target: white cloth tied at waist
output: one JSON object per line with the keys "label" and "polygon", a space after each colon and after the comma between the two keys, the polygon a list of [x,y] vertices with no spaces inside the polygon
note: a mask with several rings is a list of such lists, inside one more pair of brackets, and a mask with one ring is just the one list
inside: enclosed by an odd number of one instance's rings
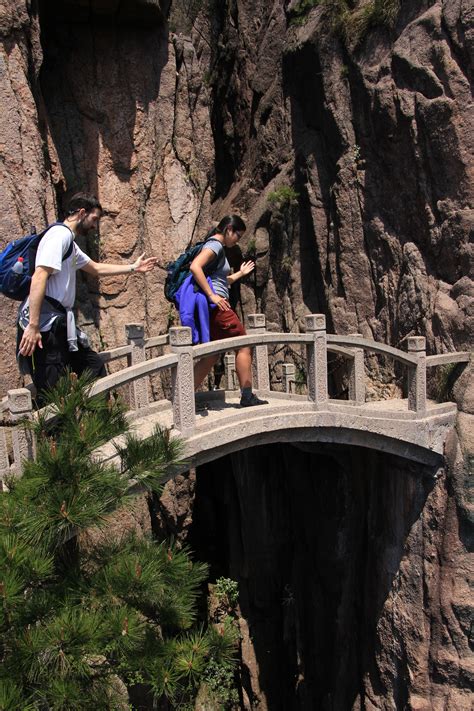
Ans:
{"label": "white cloth tied at waist", "polygon": [[[76,326],[75,318],[73,310],[64,308],[59,309],[45,297],[41,307],[39,328],[40,326],[40,332],[45,332],[50,331],[55,321],[59,318],[65,317],[66,324],[68,348],[71,352],[78,351],[79,348],[78,343],[84,348],[90,347],[89,339],[86,333]],[[29,325],[29,297],[20,307],[18,317],[18,323],[23,330]]]}

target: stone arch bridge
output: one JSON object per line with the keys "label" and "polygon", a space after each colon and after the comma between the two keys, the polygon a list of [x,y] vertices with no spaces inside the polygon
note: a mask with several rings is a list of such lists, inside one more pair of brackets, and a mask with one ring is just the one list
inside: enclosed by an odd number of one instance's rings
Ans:
{"label": "stone arch bridge", "polygon": [[[101,353],[104,363],[126,359],[126,366],[93,384],[91,394],[106,393],[126,386],[130,404],[129,417],[139,437],[147,437],[158,423],[184,438],[187,467],[200,465],[231,452],[270,442],[328,442],[363,446],[390,453],[424,464],[435,465],[442,459],[446,438],[455,421],[457,410],[455,403],[436,403],[427,399],[426,388],[427,368],[455,362],[468,362],[471,356],[466,352],[426,356],[425,337],[408,337],[406,352],[358,335],[343,336],[327,334],[324,314],[306,315],[306,333],[276,333],[267,331],[263,314],[248,316],[248,335],[192,347],[190,328],[171,328],[169,334],[145,339],[142,325],[132,324],[126,327],[127,345]],[[0,428],[0,475],[21,471],[21,459],[34,457],[34,444],[28,431],[21,424],[22,418],[34,416],[30,388],[10,390],[1,403],[4,426]],[[365,357],[374,355],[391,358],[406,369],[406,397],[367,401]],[[254,349],[253,369],[254,389],[269,401],[268,405],[249,408],[240,408],[235,373],[235,356],[227,352],[248,345]],[[283,362],[280,389],[274,391],[270,385],[268,346],[288,346],[304,349],[306,361],[306,395],[296,393],[295,364]],[[193,361],[205,356],[225,353],[225,389],[194,394]],[[347,399],[331,399],[328,394],[328,355],[338,356],[344,360],[348,385]],[[166,371],[171,372],[170,399],[153,400],[150,377]],[[101,456],[111,460],[117,455],[113,442],[101,448]],[[169,351],[157,357],[152,354],[158,348]]]}

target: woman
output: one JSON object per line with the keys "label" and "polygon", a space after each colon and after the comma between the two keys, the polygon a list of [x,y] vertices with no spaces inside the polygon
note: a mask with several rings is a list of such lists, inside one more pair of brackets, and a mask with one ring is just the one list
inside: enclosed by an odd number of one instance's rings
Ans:
{"label": "woman", "polygon": [[[210,340],[216,340],[245,335],[245,329],[238,317],[229,304],[229,286],[255,269],[254,261],[243,262],[238,272],[230,275],[230,267],[224,252],[224,247],[230,248],[236,245],[246,230],[246,225],[238,215],[231,215],[222,219],[218,225],[208,236],[208,241],[191,264],[190,269],[195,281],[211,304],[215,304],[216,308],[210,310]],[[252,391],[252,353],[250,347],[245,347],[238,350],[236,356],[236,369],[241,389],[241,399],[240,404],[244,407],[267,404],[267,402],[258,398]],[[195,387],[199,386],[217,361],[220,355],[203,358],[196,365],[194,371]],[[207,277],[209,277],[212,287],[209,283]]]}

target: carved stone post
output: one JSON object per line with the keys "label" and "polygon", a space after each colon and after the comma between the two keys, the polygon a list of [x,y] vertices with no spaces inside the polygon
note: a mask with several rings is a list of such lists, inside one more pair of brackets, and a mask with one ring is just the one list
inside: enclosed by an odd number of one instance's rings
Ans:
{"label": "carved stone post", "polygon": [[27,459],[30,460],[34,458],[35,454],[35,445],[33,433],[25,425],[21,423],[21,420],[30,419],[32,414],[32,403],[31,392],[26,388],[21,388],[8,391],[7,395],[8,399],[8,407],[10,414],[10,419],[12,423],[18,421],[18,425],[12,429],[13,463],[12,469],[15,474],[20,475],[22,470],[22,462]]}
{"label": "carved stone post", "polygon": [[426,410],[426,341],[425,337],[419,336],[414,336],[407,339],[409,353],[416,356],[417,360],[417,365],[408,368],[408,409],[423,414]]}
{"label": "carved stone post", "polygon": [[6,433],[6,428],[0,426],[0,491],[4,491],[3,484],[5,478],[10,472],[10,467],[8,455],[8,451]]}
{"label": "carved stone post", "polygon": [[321,314],[312,314],[305,317],[306,327],[306,332],[313,334],[313,342],[307,346],[307,376],[308,398],[314,402],[317,409],[325,409],[328,400],[327,373],[327,353],[326,320],[325,315]]}
{"label": "carved stone post", "polygon": [[296,369],[294,363],[282,363],[282,381],[284,392],[289,393],[294,392],[295,381],[295,377]]}
{"label": "carved stone post", "polygon": [[225,378],[225,390],[231,391],[238,389],[236,378],[235,355],[233,354],[225,354],[224,358]]}
{"label": "carved stone post", "polygon": [[[349,400],[354,401],[358,405],[365,404],[365,377],[364,356],[364,352],[363,348],[352,348],[355,357],[350,361],[349,372]],[[362,337],[362,334],[358,333],[349,334],[349,335]]]}
{"label": "carved stone post", "polygon": [[[127,343],[132,346],[132,351],[129,359],[130,365],[135,365],[146,360],[145,350],[144,329],[143,324],[127,324],[125,327]],[[130,383],[130,404],[132,409],[138,409],[147,407],[149,403],[148,390],[148,378],[141,378]]]}
{"label": "carved stone post", "polygon": [[177,366],[172,372],[172,400],[174,424],[184,437],[192,436],[195,425],[194,368],[191,327],[173,327],[169,329],[170,346],[172,352],[177,354],[179,359]]}
{"label": "carved stone post", "polygon": [[[253,378],[253,387],[257,390],[261,390],[270,391],[270,386],[268,356],[268,350],[266,345],[255,346],[252,364]],[[264,314],[250,314],[248,317],[248,331],[249,335],[261,333],[265,333],[266,329],[266,318]]]}

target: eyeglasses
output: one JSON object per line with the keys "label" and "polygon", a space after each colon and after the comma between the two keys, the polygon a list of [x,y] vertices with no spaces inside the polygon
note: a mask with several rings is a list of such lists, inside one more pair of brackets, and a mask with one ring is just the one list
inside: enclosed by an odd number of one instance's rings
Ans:
{"label": "eyeglasses", "polygon": [[242,238],[243,234],[244,233],[239,231],[235,230],[234,229],[234,234],[236,234],[238,239],[238,241]]}

